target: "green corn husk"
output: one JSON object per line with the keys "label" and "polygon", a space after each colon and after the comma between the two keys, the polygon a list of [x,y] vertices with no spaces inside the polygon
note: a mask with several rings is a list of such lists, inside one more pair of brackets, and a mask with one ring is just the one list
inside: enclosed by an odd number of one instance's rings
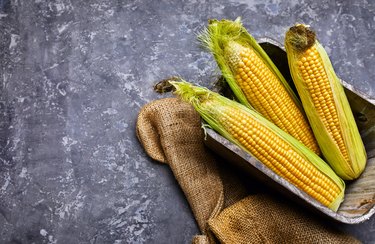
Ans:
{"label": "green corn husk", "polygon": [[[239,17],[235,21],[225,20],[210,20],[208,27],[197,37],[201,42],[213,55],[221,71],[223,76],[239,102],[248,107],[254,109],[275,124],[302,142],[318,154],[321,154],[303,110],[302,105],[290,86],[278,69],[255,39],[250,35],[242,25]],[[245,56],[244,52],[249,52],[249,55],[255,55],[249,64],[244,65],[245,61],[249,56]]]}
{"label": "green corn husk", "polygon": [[[267,148],[271,145],[279,147],[281,140],[290,146],[290,150],[296,151],[300,157],[308,161],[313,168],[305,168],[302,174],[307,176],[312,174],[314,168],[318,170],[324,178],[335,185],[338,193],[330,202],[325,202],[325,204],[302,189],[295,181],[294,183],[286,177],[296,173],[296,171],[290,170],[286,172],[279,169],[277,165],[281,155],[286,158],[292,153],[288,151],[273,154],[277,159],[270,164],[264,163],[273,171],[296,186],[300,190],[313,198],[334,211],[338,211],[337,210],[344,197],[345,184],[332,170],[323,160],[300,142],[290,135],[279,128],[252,109],[247,108],[243,105],[224,97],[205,88],[194,86],[186,81],[180,82],[170,82],[176,89],[175,93],[183,100],[193,105],[196,110],[207,123],[212,128],[227,139],[240,147],[261,162],[266,162],[263,158],[259,158],[253,155],[251,150],[261,150],[256,147],[246,147],[242,141],[230,133],[234,121],[236,121],[235,125],[239,127],[244,126],[243,130],[250,137],[259,140],[259,144]],[[237,111],[247,119],[255,127],[250,128],[244,128],[250,124],[243,119],[239,119],[239,117],[233,118],[226,116],[232,111]],[[312,187],[313,183],[313,179],[305,177],[304,182]],[[299,160],[297,165],[304,165]],[[258,155],[265,155],[264,151],[260,152],[264,154],[257,154]],[[258,132],[250,132],[253,129]],[[270,139],[266,139],[268,134]],[[243,124],[237,124],[238,121]],[[299,177],[303,178],[300,173]],[[246,139],[246,136],[241,137]]]}
{"label": "green corn husk", "polygon": [[[367,159],[366,152],[353,115],[342,85],[335,73],[329,58],[323,47],[316,39],[315,33],[306,26],[299,24],[288,30],[286,34],[285,43],[290,71],[304,108],[323,155],[327,161],[338,175],[345,180],[352,180],[358,178],[365,168]],[[341,133],[342,137],[348,157],[346,160],[343,153],[337,145],[334,138],[329,132],[323,120],[329,114],[326,112],[319,115],[318,106],[323,106],[313,102],[312,92],[315,88],[309,83],[313,78],[306,80],[304,78],[299,65],[303,64],[302,58],[306,56],[308,51],[314,51],[318,60],[323,64],[324,72],[329,80],[327,92],[332,94],[338,120],[337,130]],[[311,73],[316,77],[322,73],[316,70]]]}

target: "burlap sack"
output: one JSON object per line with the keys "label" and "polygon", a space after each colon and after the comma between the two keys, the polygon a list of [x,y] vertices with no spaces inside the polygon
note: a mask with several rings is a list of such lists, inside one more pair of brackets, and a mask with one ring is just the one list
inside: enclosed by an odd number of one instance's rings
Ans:
{"label": "burlap sack", "polygon": [[291,208],[288,204],[281,202],[277,199],[265,194],[254,194],[254,190],[245,186],[249,183],[243,180],[235,170],[223,162],[204,146],[203,141],[204,137],[201,127],[200,117],[189,104],[183,102],[176,98],[168,98],[157,100],[143,107],[139,114],[137,122],[137,135],[141,143],[150,157],[160,162],[168,164],[187,198],[202,234],[193,237],[193,244],[204,244],[220,242],[225,243],[360,243],[355,239],[348,235],[334,231],[311,216],[298,209]]}

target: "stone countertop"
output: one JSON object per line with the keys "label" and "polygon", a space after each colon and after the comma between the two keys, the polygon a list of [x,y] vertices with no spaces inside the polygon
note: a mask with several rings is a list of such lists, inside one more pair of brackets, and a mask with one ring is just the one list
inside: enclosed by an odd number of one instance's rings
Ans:
{"label": "stone countertop", "polygon": [[[375,98],[375,41],[375,2],[357,1],[353,4],[348,1],[258,1],[233,0],[181,1],[120,1],[98,0],[84,1],[62,0],[45,1],[37,0],[0,0],[0,239],[1,243],[189,243],[198,230],[189,206],[168,167],[156,163],[146,156],[135,136],[135,122],[138,112],[143,105],[162,96],[153,92],[153,83],[174,74],[199,84],[209,86],[218,73],[216,65],[210,55],[199,48],[195,36],[206,24],[209,18],[235,18],[241,15],[245,26],[256,38],[268,36],[282,43],[286,29],[297,22],[309,23],[316,31],[321,42],[325,47],[339,76],[370,97]],[[342,227],[366,243],[375,243],[375,218],[362,224]]]}

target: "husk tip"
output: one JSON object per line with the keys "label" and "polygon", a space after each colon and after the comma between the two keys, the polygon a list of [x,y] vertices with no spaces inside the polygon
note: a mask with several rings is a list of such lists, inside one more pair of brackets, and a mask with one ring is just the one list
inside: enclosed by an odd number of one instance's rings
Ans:
{"label": "husk tip", "polygon": [[299,51],[303,51],[313,46],[316,40],[316,33],[307,25],[301,24],[297,24],[291,27],[290,27],[286,34],[286,43],[289,44],[295,49]]}

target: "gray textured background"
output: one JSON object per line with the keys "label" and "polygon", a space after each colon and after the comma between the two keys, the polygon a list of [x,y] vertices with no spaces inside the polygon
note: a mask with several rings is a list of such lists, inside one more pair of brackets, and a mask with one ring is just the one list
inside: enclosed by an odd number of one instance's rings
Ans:
{"label": "gray textured background", "polygon": [[[135,137],[135,122],[138,111],[147,102],[162,97],[153,92],[152,86],[157,81],[175,74],[193,82],[209,86],[217,73],[212,57],[198,47],[195,36],[206,24],[209,18],[235,18],[242,15],[244,24],[255,37],[267,36],[282,42],[286,28],[297,22],[309,23],[317,32],[321,43],[325,46],[340,77],[371,97],[375,97],[374,71],[375,67],[375,3],[371,1],[307,1],[231,1],[219,0],[197,1],[122,1],[96,0],[86,1],[64,0],[0,0],[0,243],[189,243],[198,230],[190,210],[168,167],[155,163],[146,156]],[[375,218],[355,226],[337,225],[368,243],[375,243]]]}

